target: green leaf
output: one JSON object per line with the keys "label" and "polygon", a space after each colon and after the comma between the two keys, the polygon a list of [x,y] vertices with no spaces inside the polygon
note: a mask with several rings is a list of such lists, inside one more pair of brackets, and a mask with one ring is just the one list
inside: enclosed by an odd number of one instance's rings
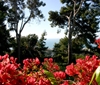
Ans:
{"label": "green leaf", "polygon": [[100,85],[100,66],[98,66],[98,67],[95,72],[94,72],[90,82],[89,85],[91,85],[94,78],[95,78],[95,79],[98,84],[99,85]]}
{"label": "green leaf", "polygon": [[100,85],[100,67],[99,65],[95,72],[96,78],[95,78],[98,84],[99,85]]}
{"label": "green leaf", "polygon": [[45,75],[46,74],[52,85],[57,85],[57,82],[53,74],[50,72],[46,70],[44,70]]}
{"label": "green leaf", "polygon": [[91,85],[93,80],[95,76],[95,71],[92,76],[91,81],[90,80],[89,85]]}

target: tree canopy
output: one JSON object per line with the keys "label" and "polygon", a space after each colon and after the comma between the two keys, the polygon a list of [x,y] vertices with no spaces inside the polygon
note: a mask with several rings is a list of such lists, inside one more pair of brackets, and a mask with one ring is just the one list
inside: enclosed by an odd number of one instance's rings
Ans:
{"label": "tree canopy", "polygon": [[[35,34],[30,34],[27,36],[22,36],[21,39],[21,60],[20,58],[21,62],[25,59],[28,58],[34,58],[38,57],[42,62],[45,57],[46,57],[45,54],[48,47],[45,46],[46,43],[45,42],[46,38],[45,40],[46,32],[43,32],[43,33],[40,39],[37,38],[39,37]],[[11,55],[17,57],[17,52],[18,48],[16,44],[17,44],[15,39],[14,44],[12,50]]]}
{"label": "tree canopy", "polygon": [[[16,34],[16,38],[18,49],[18,55],[17,55],[20,63],[20,45],[21,33],[23,30],[26,24],[33,19],[35,19],[37,16],[38,20],[39,18],[43,18],[44,17],[40,9],[39,8],[39,7],[44,6],[45,6],[45,2],[44,4],[43,1],[37,0],[3,0],[5,1],[5,5],[6,3],[9,7],[8,14],[8,18],[9,26],[10,30],[14,30]],[[25,12],[27,9],[28,12],[27,13]]]}
{"label": "tree canopy", "polygon": [[40,57],[43,58],[47,57],[46,56],[45,53],[46,55],[46,49],[47,51],[48,47],[46,47],[46,41],[44,40],[46,40],[45,36],[47,35],[46,31],[44,31],[41,36],[37,43],[37,47],[38,45],[37,49],[40,53]]}
{"label": "tree canopy", "polygon": [[100,18],[100,11],[97,10],[100,10],[100,2],[97,0],[80,0],[82,1],[78,0],[77,1],[75,0],[61,0],[61,3],[65,5],[62,7],[61,8],[59,12],[57,11],[50,11],[49,14],[49,20],[51,23],[51,27],[59,26],[59,28],[65,28],[66,30],[65,29],[65,34],[68,35],[68,55],[69,61],[67,61],[71,63],[72,53],[72,36],[76,37],[83,42],[84,42],[84,45],[89,48],[93,48],[92,47],[91,43],[93,43],[95,38],[96,38],[96,34],[94,33],[97,33],[99,28]]}
{"label": "tree canopy", "polygon": [[9,30],[7,30],[5,22],[7,16],[7,12],[8,8],[7,5],[4,5],[4,1],[0,1],[0,55],[4,55],[5,53],[9,53],[10,51],[11,44],[11,40]]}

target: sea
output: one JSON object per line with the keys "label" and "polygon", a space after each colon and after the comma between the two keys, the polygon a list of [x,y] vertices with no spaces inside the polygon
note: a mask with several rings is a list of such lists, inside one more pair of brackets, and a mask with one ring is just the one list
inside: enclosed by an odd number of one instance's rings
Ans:
{"label": "sea", "polygon": [[49,49],[53,49],[53,48],[55,44],[55,43],[59,43],[59,40],[61,39],[46,39],[45,43],[46,41],[46,45]]}

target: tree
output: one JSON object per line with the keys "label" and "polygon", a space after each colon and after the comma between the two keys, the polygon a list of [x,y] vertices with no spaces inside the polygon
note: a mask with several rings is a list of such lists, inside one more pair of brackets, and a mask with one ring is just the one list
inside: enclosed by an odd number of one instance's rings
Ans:
{"label": "tree", "polygon": [[37,49],[40,53],[40,57],[43,58],[47,56],[45,55],[48,48],[48,47],[45,46],[46,44],[45,40],[47,39],[45,37],[47,33],[44,31],[42,34],[40,39],[38,40],[37,45],[38,46]]}
{"label": "tree", "polygon": [[[21,49],[21,53],[20,51],[21,55],[20,61],[21,63],[24,59],[29,58],[34,58],[38,57],[42,62],[43,60],[43,58],[47,56],[45,54],[48,47],[45,46],[46,42],[45,43],[46,38],[45,40],[46,32],[43,32],[43,33],[40,39],[37,38],[39,37],[35,34],[30,34],[27,36],[22,36],[21,39],[21,47],[20,45]],[[11,55],[17,57],[17,50],[18,48],[16,44],[17,44],[16,41],[16,39],[13,46],[13,49]]]}
{"label": "tree", "polygon": [[[36,44],[38,40],[38,36],[34,34],[30,34],[27,36],[22,36],[21,39],[21,47],[20,45],[21,49],[21,56],[20,61],[21,63],[24,59],[28,58],[32,58],[39,57],[39,54],[35,49]],[[18,48],[16,44],[17,44],[15,39],[15,45],[14,43],[13,49],[11,55],[15,57],[17,57],[17,50]]]}
{"label": "tree", "polygon": [[[35,19],[36,17],[39,18],[43,18],[44,17],[40,9],[39,8],[39,7],[44,6],[45,6],[45,2],[44,4],[43,1],[37,0],[3,0],[7,3],[5,4],[8,4],[9,8],[8,14],[9,12],[8,20],[10,27],[10,29],[15,31],[16,35],[17,44],[18,48],[18,59],[20,63],[20,42],[21,34],[25,26],[31,19]],[[27,13],[24,11],[28,10],[28,12]]]}
{"label": "tree", "polygon": [[4,55],[5,53],[9,53],[10,51],[11,44],[11,40],[9,30],[6,29],[5,20],[6,20],[8,7],[6,5],[5,6],[3,1],[2,1],[0,1],[0,55]]}
{"label": "tree", "polygon": [[68,43],[68,39],[65,35],[65,37],[60,39],[59,42],[60,43],[55,43],[53,50],[54,54],[54,57],[55,61],[61,63],[62,62],[63,64],[65,59],[62,58],[69,56],[68,55],[67,49],[68,45],[69,44],[65,44]]}
{"label": "tree", "polygon": [[[60,62],[60,63],[63,62],[61,63],[68,62],[65,60],[69,58],[67,58],[68,54],[68,53],[66,49],[68,49],[68,37],[64,36],[66,37],[60,39],[59,42],[60,43],[55,43],[53,50],[54,54],[54,57],[56,62]],[[78,56],[83,53],[85,52],[82,52],[83,46],[83,42],[79,41],[78,38],[74,38],[73,40],[72,38],[72,42],[73,44],[72,45],[73,49],[72,47],[73,55],[72,61],[75,62],[75,59],[76,55],[75,57],[76,53]],[[59,60],[60,60],[61,61],[59,61]]]}
{"label": "tree", "polygon": [[91,46],[89,45],[92,41],[93,44],[94,39],[96,36],[96,34],[95,34],[97,31],[99,27],[98,26],[99,20],[100,12],[98,12],[98,9],[100,9],[100,2],[97,0],[93,1],[95,0],[61,0],[61,4],[62,3],[66,5],[62,7],[61,8],[60,12],[55,11],[54,13],[54,11],[50,11],[49,14],[49,21],[51,21],[51,25],[52,27],[59,26],[61,28],[66,28],[66,32],[65,34],[69,33],[68,34],[68,61],[70,65],[72,58],[72,36],[76,37],[80,37],[84,42],[86,45],[87,46]]}

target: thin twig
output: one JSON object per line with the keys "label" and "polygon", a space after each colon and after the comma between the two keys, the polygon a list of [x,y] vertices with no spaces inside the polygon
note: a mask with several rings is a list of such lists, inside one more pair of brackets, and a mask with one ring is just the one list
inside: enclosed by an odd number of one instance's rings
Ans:
{"label": "thin twig", "polygon": [[86,0],[82,0],[79,6],[79,7],[75,13],[74,16],[74,18],[79,11],[82,5],[82,3]]}

